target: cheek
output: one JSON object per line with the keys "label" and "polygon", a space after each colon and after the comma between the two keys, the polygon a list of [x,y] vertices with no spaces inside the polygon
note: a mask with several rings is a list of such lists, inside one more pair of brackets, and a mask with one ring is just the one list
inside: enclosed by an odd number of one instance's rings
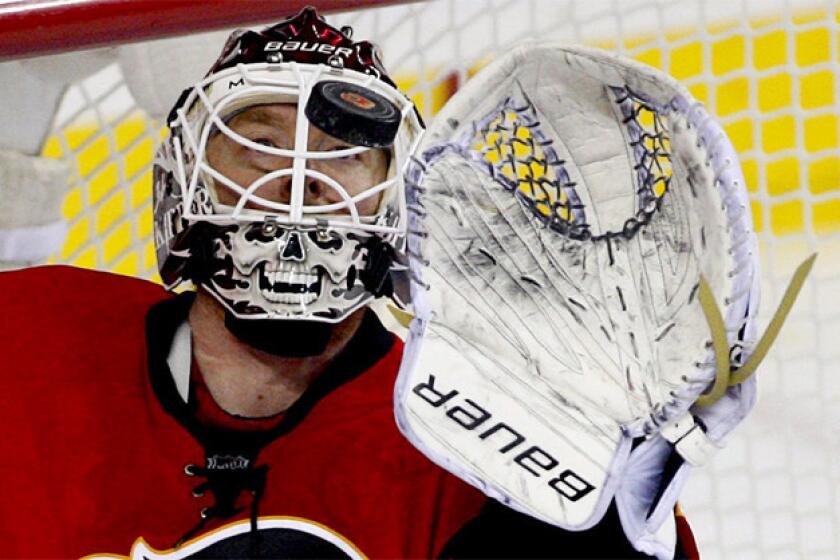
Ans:
{"label": "cheek", "polygon": [[[388,176],[388,167],[389,157],[381,152],[376,152],[372,154],[374,160],[371,169],[371,185],[377,185],[387,180]],[[378,207],[380,202],[386,193],[384,191],[369,199],[365,200],[363,206],[360,210],[362,214],[370,215],[375,213]]]}
{"label": "cheek", "polygon": [[[351,195],[356,194],[379,184],[385,181],[387,177],[387,171],[384,161],[377,158],[376,160],[364,166],[353,179],[354,183],[352,186],[347,185],[351,191]],[[384,194],[381,192],[374,196],[360,201],[358,208],[360,214],[365,215],[370,215],[375,213]]]}
{"label": "cheek", "polygon": [[370,215],[375,213],[378,207],[380,201],[382,197],[382,193],[380,193],[372,197],[364,200],[360,202],[358,206],[358,210],[359,214],[364,215]]}
{"label": "cheek", "polygon": [[[209,166],[229,179],[242,186],[248,186],[258,175],[247,169],[233,152],[224,140],[217,136],[208,141],[206,152],[206,160]],[[212,181],[214,192],[219,203],[227,205],[234,205],[238,202],[239,196],[228,188]]]}
{"label": "cheek", "polygon": [[205,154],[206,160],[209,165],[220,172],[224,173],[224,171],[227,166],[227,153],[228,151],[219,135],[215,135],[209,140],[206,147]]}

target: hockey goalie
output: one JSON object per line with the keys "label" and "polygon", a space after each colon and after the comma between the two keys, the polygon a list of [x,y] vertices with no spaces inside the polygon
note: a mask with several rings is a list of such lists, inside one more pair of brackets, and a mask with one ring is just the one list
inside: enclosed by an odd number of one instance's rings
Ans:
{"label": "hockey goalie", "polygon": [[[182,93],[167,117],[168,132],[153,163],[155,240],[160,275],[167,289],[140,280],[64,267],[38,267],[0,274],[0,339],[4,345],[0,413],[5,432],[0,441],[0,537],[4,557],[258,558],[567,558],[696,557],[692,536],[675,503],[692,465],[701,465],[754,404],[757,291],[756,246],[737,156],[719,126],[683,88],[662,73],[601,51],[553,45],[514,48],[481,72],[451,100],[425,133],[416,107],[393,84],[374,46],[330,25],[309,8],[273,26],[234,32],[205,77]],[[384,298],[410,327],[406,344],[384,328],[370,304]]]}

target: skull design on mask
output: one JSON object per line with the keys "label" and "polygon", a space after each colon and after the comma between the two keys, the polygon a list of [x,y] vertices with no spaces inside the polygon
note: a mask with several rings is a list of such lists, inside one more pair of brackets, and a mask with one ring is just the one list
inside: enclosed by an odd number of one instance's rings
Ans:
{"label": "skull design on mask", "polygon": [[339,319],[367,302],[372,297],[359,280],[359,271],[364,268],[366,255],[365,236],[354,234],[347,235],[334,231],[316,228],[307,229],[281,227],[271,220],[236,228],[226,228],[214,243],[214,259],[218,268],[209,277],[206,286],[217,299],[236,314],[266,318],[292,318],[305,314],[319,317],[327,321]]}

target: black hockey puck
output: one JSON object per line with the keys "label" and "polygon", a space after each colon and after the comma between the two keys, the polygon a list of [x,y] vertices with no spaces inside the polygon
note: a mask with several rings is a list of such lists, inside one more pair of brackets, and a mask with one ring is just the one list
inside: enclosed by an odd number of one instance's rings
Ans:
{"label": "black hockey puck", "polygon": [[401,117],[399,110],[391,101],[371,90],[351,83],[330,80],[318,82],[313,88],[305,109],[306,116],[312,124],[327,134],[354,145],[376,148],[384,148],[392,145],[399,128]]}

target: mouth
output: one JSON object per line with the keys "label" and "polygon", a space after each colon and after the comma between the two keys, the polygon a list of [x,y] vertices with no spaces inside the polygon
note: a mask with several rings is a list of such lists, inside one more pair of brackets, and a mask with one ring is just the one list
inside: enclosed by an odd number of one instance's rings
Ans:
{"label": "mouth", "polygon": [[296,263],[280,263],[270,270],[268,263],[258,268],[260,292],[265,299],[273,303],[291,304],[298,305],[311,303],[317,299],[320,293],[322,272],[318,269],[312,270],[305,269]]}

